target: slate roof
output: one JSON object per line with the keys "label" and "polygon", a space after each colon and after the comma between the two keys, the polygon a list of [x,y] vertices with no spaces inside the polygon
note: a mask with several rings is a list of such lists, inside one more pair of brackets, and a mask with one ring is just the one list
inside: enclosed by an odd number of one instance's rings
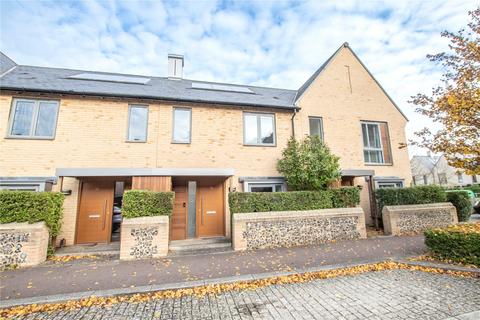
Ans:
{"label": "slate roof", "polygon": [[[178,101],[211,103],[242,106],[271,107],[285,109],[294,109],[296,90],[291,90],[241,85],[250,89],[254,93],[245,93],[192,88],[192,82],[210,83],[208,82],[183,79],[171,79],[164,77],[145,77],[151,80],[146,84],[123,83],[106,81],[73,79],[68,77],[82,73],[93,73],[105,75],[126,76],[133,76],[120,74],[67,69],[19,65],[0,78],[0,89],[20,90],[41,92],[124,97]],[[7,56],[2,55],[1,70],[11,68],[9,61],[3,58]],[[222,83],[222,85],[231,85]]]}

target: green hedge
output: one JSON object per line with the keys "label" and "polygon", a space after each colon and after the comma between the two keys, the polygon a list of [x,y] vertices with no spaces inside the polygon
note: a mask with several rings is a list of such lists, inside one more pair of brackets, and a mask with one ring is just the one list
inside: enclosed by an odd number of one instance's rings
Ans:
{"label": "green hedge", "polygon": [[433,185],[421,186],[402,188],[382,188],[375,191],[379,211],[380,215],[384,206],[393,205],[427,204],[431,203],[446,202],[447,199],[445,191],[441,186]]}
{"label": "green hedge", "polygon": [[283,211],[309,210],[330,208],[347,207],[353,207],[359,204],[360,192],[359,188],[355,187],[344,187],[346,188],[333,189],[322,191],[303,191],[281,192],[268,193],[244,192],[234,192],[229,194],[229,203],[231,214],[239,213]]}
{"label": "green hedge", "polygon": [[122,207],[122,216],[125,218],[129,218],[150,216],[171,215],[173,210],[174,196],[174,192],[159,192],[139,190],[131,190],[124,193]]}
{"label": "green hedge", "polygon": [[448,260],[480,266],[480,223],[474,224],[463,224],[442,228],[432,229],[425,231],[425,242],[427,246],[431,251],[433,256],[439,259]]}
{"label": "green hedge", "polygon": [[471,201],[467,192],[459,191],[453,192],[447,192],[447,201],[452,203],[455,207],[457,211],[458,219],[460,222],[464,221],[468,221],[471,215],[473,209]]}
{"label": "green hedge", "polygon": [[0,223],[25,222],[33,223],[41,221],[45,222],[50,231],[51,236],[57,236],[60,230],[61,223],[63,212],[63,208],[64,194],[56,192],[42,192],[20,191],[0,191]]}

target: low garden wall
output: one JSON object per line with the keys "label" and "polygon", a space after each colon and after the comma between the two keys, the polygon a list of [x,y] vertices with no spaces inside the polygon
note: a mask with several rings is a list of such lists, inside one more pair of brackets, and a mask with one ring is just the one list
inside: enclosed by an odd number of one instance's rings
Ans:
{"label": "low garden wall", "polygon": [[126,218],[122,221],[121,230],[120,259],[123,260],[131,260],[149,258],[154,258],[166,256],[168,252],[169,234],[169,216],[154,216],[152,217]]}
{"label": "low garden wall", "polygon": [[21,267],[38,265],[46,260],[49,240],[49,231],[44,221],[30,224],[26,222],[22,223],[14,223],[0,224],[0,269],[12,266],[17,266]]}
{"label": "low garden wall", "polygon": [[412,205],[383,206],[382,216],[385,235],[405,235],[422,233],[424,231],[429,228],[444,227],[449,225],[458,223],[456,208],[452,204],[447,202],[441,203],[422,204]]}
{"label": "low garden wall", "polygon": [[162,257],[168,255],[169,231],[169,220],[173,210],[174,192],[158,192],[138,190],[131,190],[124,193],[122,211],[123,219],[121,227],[120,256],[120,260],[130,260]]}
{"label": "low garden wall", "polygon": [[249,213],[238,213],[233,215],[232,226],[232,238],[234,250],[256,249],[294,246],[316,244],[337,240],[366,238],[365,217],[363,210],[359,207],[347,208],[321,209],[316,210],[300,211],[259,212]]}

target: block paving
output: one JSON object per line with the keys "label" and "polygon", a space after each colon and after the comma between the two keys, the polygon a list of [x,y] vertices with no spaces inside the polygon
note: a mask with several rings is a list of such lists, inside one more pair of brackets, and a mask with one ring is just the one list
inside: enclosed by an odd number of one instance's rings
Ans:
{"label": "block paving", "polygon": [[28,315],[24,319],[177,319],[396,319],[445,319],[480,310],[480,278],[464,278],[419,271],[399,270],[390,270],[328,279],[316,280],[310,282],[262,287],[255,290],[237,290],[203,297],[189,296],[172,299],[162,299],[139,303],[122,303],[106,307],[96,306],[68,311],[61,311],[50,313],[40,313]]}

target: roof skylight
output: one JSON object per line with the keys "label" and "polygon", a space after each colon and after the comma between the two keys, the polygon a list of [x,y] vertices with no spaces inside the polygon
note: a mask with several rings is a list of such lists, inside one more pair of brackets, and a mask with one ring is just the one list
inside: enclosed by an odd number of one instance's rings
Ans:
{"label": "roof skylight", "polygon": [[86,80],[102,81],[113,82],[125,83],[142,84],[147,84],[150,80],[150,78],[130,76],[116,75],[107,74],[93,73],[81,73],[79,74],[72,75],[67,78]]}
{"label": "roof skylight", "polygon": [[228,85],[216,84],[208,83],[196,82],[192,82],[192,88],[195,89],[201,89],[219,91],[233,92],[246,93],[255,93],[247,87],[239,86]]}

